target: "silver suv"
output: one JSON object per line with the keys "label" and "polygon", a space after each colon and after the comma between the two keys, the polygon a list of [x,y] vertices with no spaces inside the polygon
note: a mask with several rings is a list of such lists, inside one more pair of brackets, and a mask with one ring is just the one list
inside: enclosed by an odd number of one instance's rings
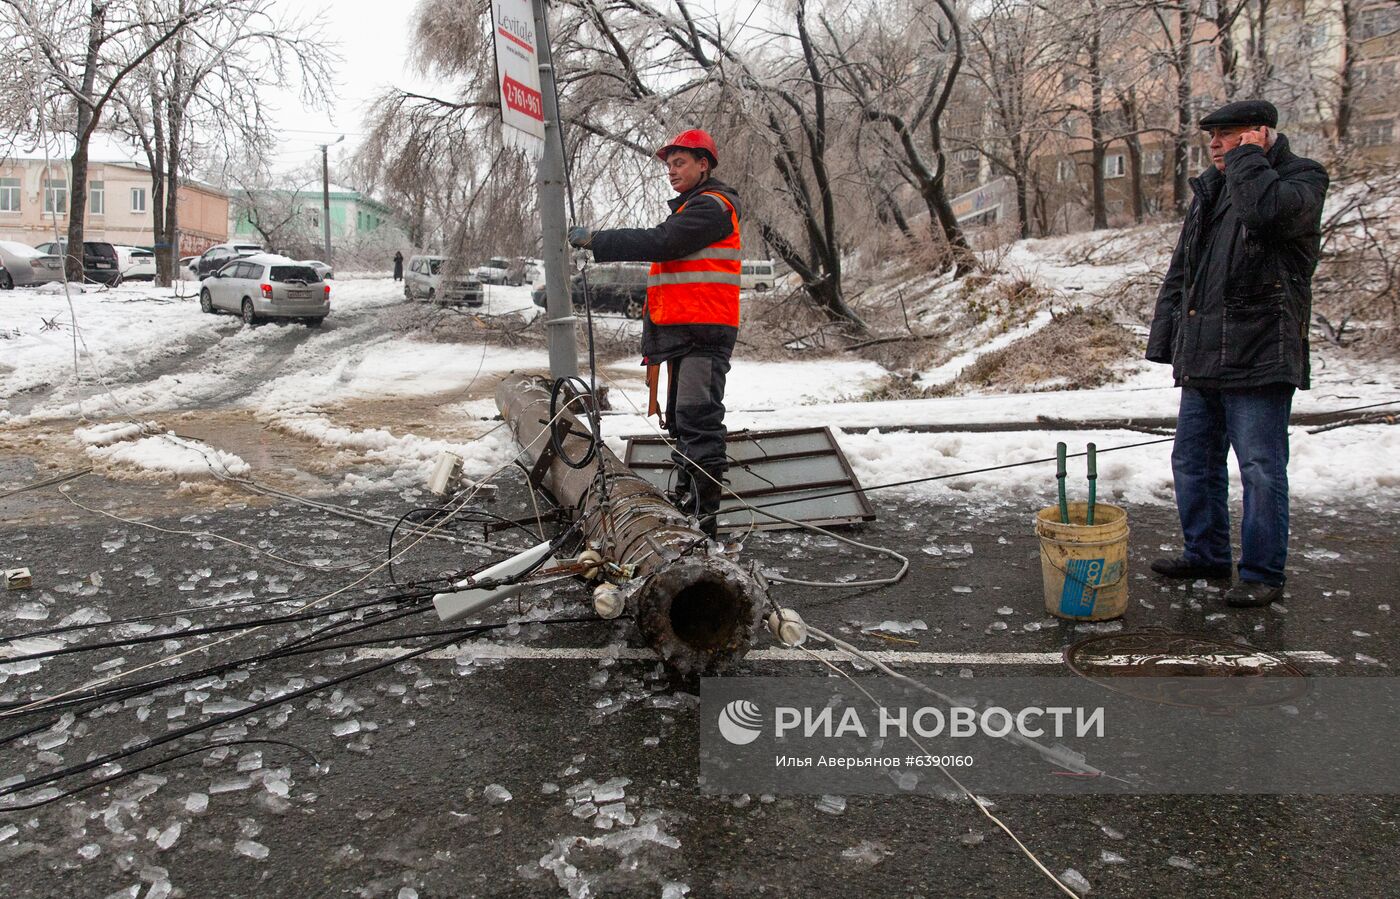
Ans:
{"label": "silver suv", "polygon": [[453,272],[453,262],[442,256],[423,255],[411,257],[404,278],[405,297],[410,300],[423,298],[439,304],[481,306],[484,300],[484,291],[480,280],[466,272]]}
{"label": "silver suv", "polygon": [[273,254],[258,254],[230,262],[213,274],[203,279],[200,295],[201,311],[213,314],[223,310],[239,313],[248,325],[265,318],[301,318],[309,325],[319,326],[330,310],[330,287],[310,265]]}

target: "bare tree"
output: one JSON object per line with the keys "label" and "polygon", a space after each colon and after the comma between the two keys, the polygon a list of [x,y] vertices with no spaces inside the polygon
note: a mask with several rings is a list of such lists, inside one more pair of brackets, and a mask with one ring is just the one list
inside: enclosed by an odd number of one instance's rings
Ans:
{"label": "bare tree", "polygon": [[[896,153],[888,155],[898,164],[926,207],[931,227],[942,245],[950,250],[946,257],[961,275],[977,264],[954,212],[946,190],[947,166],[944,123],[965,56],[961,26],[951,4],[938,0],[941,17],[922,16],[910,8],[892,21],[909,26],[895,35],[886,32],[887,10],[851,8],[843,30],[824,20],[832,63],[828,68],[832,77],[854,98],[865,121],[888,128]],[[804,53],[810,45],[810,37],[803,43]]]}
{"label": "bare tree", "polygon": [[[319,20],[296,20],[277,16],[273,0],[230,0],[195,27],[175,36],[150,57],[118,90],[123,128],[142,145],[152,174],[153,220],[157,250],[157,283],[168,284],[176,271],[179,255],[178,193],[198,141],[221,144],[226,152],[255,153],[271,144],[272,128],[258,99],[270,88],[299,83],[304,103],[314,106],[325,102],[334,52],[321,30]],[[194,0],[166,0],[176,12],[185,12]]]}
{"label": "bare tree", "polygon": [[966,101],[976,103],[985,98],[997,139],[979,141],[972,145],[999,169],[1014,178],[1021,237],[1031,237],[1033,216],[1029,206],[1035,161],[1050,137],[1063,128],[1067,105],[1064,99],[1066,44],[1057,27],[1060,18],[1044,7],[1015,0],[992,0],[968,23],[967,32],[973,51],[969,55],[969,71],[981,90]]}
{"label": "bare tree", "polygon": [[72,115],[63,128],[75,137],[69,164],[71,180],[67,236],[69,277],[79,280],[83,277],[82,251],[87,205],[89,142],[123,81],[190,25],[212,14],[218,7],[218,0],[194,0],[176,9],[135,0],[0,0],[0,22],[8,36],[4,52],[22,60],[46,94],[61,95],[71,103]]}
{"label": "bare tree", "polygon": [[258,233],[265,249],[301,258],[314,256],[319,245],[320,187],[319,166],[306,166],[300,171],[278,176],[272,176],[258,160],[252,160],[229,172],[230,179],[235,186],[231,198],[231,213],[235,221],[246,220]]}

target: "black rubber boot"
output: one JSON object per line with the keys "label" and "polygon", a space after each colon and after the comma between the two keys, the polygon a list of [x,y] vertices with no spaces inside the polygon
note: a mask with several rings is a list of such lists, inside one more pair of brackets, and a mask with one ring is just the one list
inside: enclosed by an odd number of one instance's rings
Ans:
{"label": "black rubber boot", "polygon": [[699,521],[701,531],[712,540],[717,539],[717,518],[723,491],[721,472],[702,472],[695,475],[693,513]]}

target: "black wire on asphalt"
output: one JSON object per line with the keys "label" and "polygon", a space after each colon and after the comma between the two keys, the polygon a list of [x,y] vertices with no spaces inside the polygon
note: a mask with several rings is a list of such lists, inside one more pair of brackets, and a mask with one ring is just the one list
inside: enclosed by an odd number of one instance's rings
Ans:
{"label": "black wire on asphalt", "polygon": [[[309,653],[323,651],[322,641],[344,636],[407,616],[400,614],[391,618],[379,617],[339,633],[323,635],[306,645],[301,639],[279,646],[267,652],[217,663],[178,675],[66,696],[62,699],[45,703],[37,707],[5,716],[18,718],[42,713],[65,712],[81,717],[111,702],[121,701],[152,693],[160,689],[182,683],[192,683],[233,670],[253,667],[260,664]],[[0,737],[0,746],[8,745],[38,730],[44,730],[58,723],[59,717],[51,717],[36,727],[32,726]],[[422,611],[422,609],[409,609],[409,613]]]}
{"label": "black wire on asphalt", "polygon": [[[128,699],[174,683],[186,682],[244,666],[275,660],[301,647],[411,615],[427,611],[432,607],[423,602],[435,591],[424,591],[420,593],[404,593],[397,598],[420,604],[406,608],[391,608],[364,618],[333,622],[300,636],[268,652],[208,666],[202,669],[165,678],[69,695],[61,699],[35,706],[34,701],[0,704],[0,717],[20,717],[4,712],[21,707],[28,708],[24,715],[69,708],[90,703],[101,704],[118,699]],[[483,579],[472,583],[471,587],[485,589],[514,584],[532,575],[582,524],[577,521],[551,541],[550,552],[544,554],[524,571],[507,577]],[[361,607],[389,604],[383,599],[357,605]],[[0,737],[0,745],[8,743],[22,734]],[[341,607],[337,612],[352,611],[357,607]],[[347,628],[339,634],[328,633],[336,628]],[[449,579],[458,580],[463,577],[459,573]]]}
{"label": "black wire on asphalt", "polygon": [[[405,661],[457,643],[463,639],[510,626],[507,622],[406,634],[388,635],[382,638],[304,649],[292,654],[342,648],[396,640],[419,639],[429,636],[446,635],[444,639],[342,675],[255,703],[245,708],[215,716],[208,720],[149,739],[142,743],[78,763],[36,778],[0,788],[0,798],[48,785],[174,741],[206,731],[258,712],[393,666]],[[280,743],[284,741],[247,739],[205,745],[176,753],[139,767],[123,771],[70,791],[25,805],[2,807],[0,812],[32,809],[89,789],[122,779],[194,753],[208,751],[218,746],[247,742]],[[545,625],[597,622],[597,617],[546,619],[530,623]],[[293,744],[284,743],[305,752],[319,765],[314,755]]]}
{"label": "black wire on asphalt", "polygon": [[52,803],[167,764],[189,756],[212,751],[222,747],[250,744],[267,744],[288,747],[309,757],[315,767],[321,764],[315,753],[299,745],[285,740],[266,738],[242,738],[220,741],[191,748],[118,773],[44,799],[21,805],[10,805],[0,808],[0,813],[30,810]]}
{"label": "black wire on asphalt", "polygon": [[5,664],[35,660],[43,660],[61,656],[108,649],[121,648],[155,642],[220,633],[232,630],[238,630],[324,618],[379,605],[387,605],[394,600],[387,598],[376,598],[338,607],[278,616],[240,620],[173,631],[140,635],[119,639],[67,646],[56,649],[3,658]]}
{"label": "black wire on asphalt", "polygon": [[210,720],[174,730],[126,748],[92,758],[0,789],[0,798],[44,786],[100,767],[203,731],[215,728],[255,713],[393,666],[405,661],[460,641],[464,635],[459,633],[403,654],[333,678],[254,703],[245,708],[212,716]]}

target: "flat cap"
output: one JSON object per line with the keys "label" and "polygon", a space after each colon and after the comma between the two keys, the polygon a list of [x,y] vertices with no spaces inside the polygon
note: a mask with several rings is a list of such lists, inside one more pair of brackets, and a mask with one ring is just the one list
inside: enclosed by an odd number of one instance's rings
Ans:
{"label": "flat cap", "polygon": [[1199,126],[1203,131],[1215,127],[1232,126],[1266,126],[1276,128],[1278,120],[1278,110],[1273,104],[1265,100],[1241,100],[1224,105],[1200,120]]}

